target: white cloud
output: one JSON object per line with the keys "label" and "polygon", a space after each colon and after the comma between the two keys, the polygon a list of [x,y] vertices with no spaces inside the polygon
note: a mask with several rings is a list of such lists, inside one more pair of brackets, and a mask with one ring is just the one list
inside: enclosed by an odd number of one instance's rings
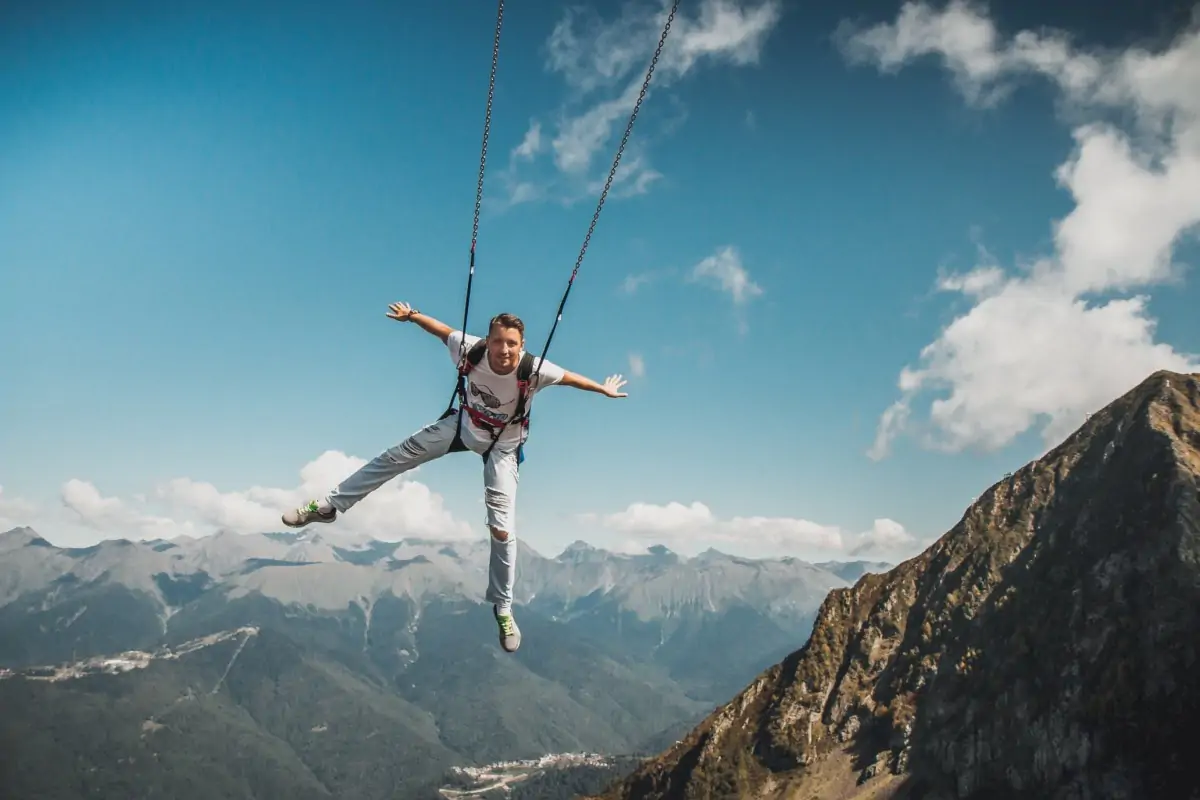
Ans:
{"label": "white cloud", "polygon": [[532,120],[521,142],[509,152],[507,167],[498,173],[499,179],[504,186],[506,198],[502,201],[498,201],[489,194],[484,199],[485,204],[491,207],[513,206],[542,199],[545,193],[544,188],[531,181],[520,179],[517,174],[520,162],[532,162],[545,147],[541,129],[541,123],[536,120]]}
{"label": "white cloud", "polygon": [[542,146],[540,123],[535,120],[531,122],[526,134],[520,145],[513,150],[512,157],[516,159],[530,160],[541,150]]}
{"label": "white cloud", "polygon": [[727,295],[738,313],[741,326],[745,328],[744,317],[740,316],[745,306],[754,299],[764,294],[763,288],[755,282],[742,261],[742,256],[736,247],[728,245],[721,247],[689,268],[668,267],[626,275],[619,290],[627,294],[634,294],[643,286],[662,277],[669,277],[673,280],[704,284]]}
{"label": "white cloud", "polygon": [[735,305],[742,306],[750,299],[761,295],[763,291],[750,277],[749,273],[742,264],[740,255],[735,247],[727,246],[718,250],[712,255],[707,257],[694,266],[691,273],[692,279],[711,283],[730,295]]}
{"label": "white cloud", "polygon": [[[668,0],[656,3],[626,3],[617,19],[608,22],[590,9],[568,8],[547,41],[547,67],[565,77],[569,85],[583,96],[599,88],[611,88],[634,76],[638,88],[661,35],[671,4]],[[661,76],[666,84],[684,77],[703,59],[743,66],[757,63],[766,37],[782,17],[782,4],[776,0],[766,0],[756,3],[743,0],[701,0],[696,18],[688,18],[688,3],[681,4],[656,68],[655,81]]]}
{"label": "white cloud", "polygon": [[630,373],[633,377],[640,378],[645,376],[645,362],[643,356],[632,352],[629,356],[629,363]]}
{"label": "white cloud", "polygon": [[530,182],[521,182],[511,185],[509,193],[508,202],[512,205],[517,205],[538,200],[543,196],[543,191],[536,185]]}
{"label": "white cloud", "polygon": [[[564,203],[596,196],[611,166],[609,158],[635,104],[669,10],[669,3],[625,3],[616,19],[606,19],[590,9],[568,7],[546,42],[546,68],[562,76],[573,96],[555,115],[555,132],[549,143],[557,176],[539,181],[516,178],[517,163],[512,162],[504,179],[511,192],[526,184],[546,184],[522,190],[525,196],[547,197],[550,185],[557,184]],[[685,3],[678,12],[658,62],[646,102],[659,90],[683,79],[703,63],[724,63],[740,67],[757,63],[766,38],[781,17],[781,0],[702,0],[693,17]],[[651,167],[643,144],[647,140],[646,122],[641,119],[623,157],[611,194],[617,197],[641,194],[663,176]],[[602,149],[606,155],[599,176],[591,172]],[[574,107],[590,95],[602,95],[581,111]]]}
{"label": "white cloud", "polygon": [[998,449],[1040,422],[1047,445],[1061,440],[1082,422],[1084,416],[1124,392],[1155,369],[1164,368],[1186,372],[1198,369],[1197,362],[1175,353],[1168,345],[1153,342],[1153,324],[1146,312],[1146,297],[1117,300],[1094,306],[1064,293],[1056,293],[1034,282],[1011,279],[994,295],[983,299],[967,314],[956,320],[922,351],[923,367],[903,369],[899,383],[903,397],[883,415],[871,453],[876,458],[886,455],[890,440],[907,426],[913,397],[922,389],[947,386],[950,396],[933,400],[930,409],[930,430],[923,440],[925,445],[952,453],[967,447]]}
{"label": "white cloud", "polygon": [[21,498],[5,492],[4,487],[0,484],[0,532],[7,531],[14,527],[31,526],[37,510],[33,504]]}
{"label": "white cloud", "polygon": [[[608,197],[617,198],[625,198],[645,194],[649,191],[651,185],[664,177],[662,173],[648,166],[646,157],[637,152],[637,145],[631,148],[627,146],[619,169],[615,175],[609,189]],[[603,190],[607,177],[607,170],[603,177],[598,177],[586,186],[585,192],[588,197],[598,197]]]}
{"label": "white cloud", "polygon": [[633,294],[643,285],[648,284],[656,276],[651,272],[627,275],[622,284],[622,291],[628,294]]}
{"label": "white cloud", "polygon": [[[1037,425],[1047,447],[1057,442],[1094,411],[1157,369],[1200,371],[1200,359],[1157,341],[1145,289],[1179,279],[1182,267],[1174,262],[1174,248],[1200,224],[1200,55],[1200,30],[1193,26],[1163,50],[1085,51],[1063,33],[1023,31],[1004,38],[980,6],[956,0],[940,11],[924,3],[905,3],[895,21],[861,29],[843,24],[836,36],[849,60],[892,72],[923,56],[939,57],[968,103],[989,107],[1003,99],[1023,76],[1041,76],[1057,89],[1073,127],[1075,147],[1053,176],[1071,194],[1075,207],[1053,226],[1053,252],[1009,272],[990,262],[940,280],[939,289],[964,296],[973,304],[921,352],[920,366],[904,368],[899,375],[900,398],[884,412],[869,456],[884,458],[895,437],[912,426],[912,408],[922,391],[943,390],[947,395],[931,402],[929,425],[921,438],[925,445],[953,453],[968,448],[998,449]],[[1123,129],[1113,120],[1130,119]]]}
{"label": "white cloud", "polygon": [[686,506],[677,502],[671,502],[664,506],[638,502],[632,504],[623,511],[607,515],[601,519],[606,526],[618,531],[645,533],[656,535],[678,533],[693,529],[711,527],[716,521],[708,507],[696,501]]}
{"label": "white cloud", "polygon": [[729,295],[733,303],[739,331],[744,334],[748,329],[748,323],[744,313],[744,307],[750,300],[763,294],[762,288],[752,280],[747,269],[743,266],[740,255],[735,247],[727,246],[717,250],[713,255],[707,257],[694,266],[688,276],[689,280],[707,283]]}
{"label": "white cloud", "polygon": [[[62,501],[87,526],[106,535],[133,538],[170,538],[181,534],[202,535],[222,528],[245,533],[284,530],[280,514],[313,499],[323,498],[341,480],[365,463],[364,459],[329,450],[302,468],[298,485],[288,488],[259,487],[223,492],[210,483],[179,477],[156,486],[152,503],[163,513],[149,513],[150,499],[131,503],[115,497],[103,497],[93,484],[74,478],[62,487]],[[412,472],[387,483],[333,523],[338,530],[392,541],[408,536],[454,538],[470,536],[473,530],[446,510],[441,497],[423,484],[411,479]]]}
{"label": "white cloud", "polygon": [[876,519],[871,530],[859,533],[847,532],[838,527],[791,517],[740,516],[724,519],[717,518],[708,506],[701,502],[683,503],[672,501],[663,505],[641,502],[631,504],[622,511],[606,514],[580,514],[581,520],[595,523],[620,535],[619,540],[626,551],[636,550],[638,541],[643,550],[647,541],[666,543],[672,550],[697,552],[710,547],[765,554],[799,554],[816,559],[827,557],[868,556],[896,558],[909,555],[917,545],[917,540],[899,523],[889,519]]}
{"label": "white cloud", "polygon": [[849,543],[848,555],[855,557],[867,557],[882,558],[886,560],[902,560],[914,554],[919,545],[918,540],[899,523],[886,517],[874,521],[871,529],[852,538]]}
{"label": "white cloud", "polygon": [[[593,157],[602,145],[609,140],[614,124],[623,117],[627,117],[640,94],[640,84],[630,83],[620,96],[597,104],[578,116],[561,121],[558,134],[551,142],[555,164],[559,170],[568,173],[585,173],[591,165]],[[627,164],[625,173],[630,172]]]}
{"label": "white cloud", "polygon": [[607,23],[593,9],[576,6],[568,6],[546,42],[548,68],[563,75],[569,86],[583,95],[599,88],[609,88],[624,78],[635,66],[644,65],[656,45],[659,30],[665,20],[651,13],[648,8],[639,8],[627,3],[618,19]]}
{"label": "white cloud", "polygon": [[107,536],[115,536],[132,539],[155,538],[171,538],[182,535],[195,535],[193,525],[166,516],[144,513],[130,506],[119,498],[103,496],[95,485],[89,482],[72,478],[62,486],[60,493],[62,504],[76,515],[77,519],[85,526]]}

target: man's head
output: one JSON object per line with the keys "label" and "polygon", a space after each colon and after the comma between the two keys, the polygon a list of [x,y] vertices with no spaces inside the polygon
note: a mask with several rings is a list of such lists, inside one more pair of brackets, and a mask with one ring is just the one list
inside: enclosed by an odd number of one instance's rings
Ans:
{"label": "man's head", "polygon": [[487,340],[487,353],[491,369],[498,374],[506,374],[517,367],[524,342],[524,326],[522,321],[513,314],[503,313],[494,317],[490,322]]}

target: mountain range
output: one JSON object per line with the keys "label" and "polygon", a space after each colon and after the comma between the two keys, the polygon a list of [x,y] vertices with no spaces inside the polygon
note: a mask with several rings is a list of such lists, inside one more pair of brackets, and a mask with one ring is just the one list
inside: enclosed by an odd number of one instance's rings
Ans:
{"label": "mountain range", "polygon": [[687,798],[820,798],[824,800],[879,798],[1200,798],[1200,781],[1187,740],[1200,706],[1200,376],[1159,371],[1106,406],[1058,446],[988,488],[946,534],[915,558],[829,592],[806,644],[760,674],[674,745],[644,762],[601,794],[604,800]]}
{"label": "mountain range", "polygon": [[[485,583],[486,543],[350,540],[330,530],[141,542],[106,541],[89,548],[58,548],[27,527],[0,536],[0,793],[37,797],[357,798],[467,796],[469,775],[492,784],[488,795],[558,798],[596,789],[622,763],[633,769],[595,795],[604,800],[710,798],[858,800],[1200,797],[1200,780],[1189,764],[1186,733],[1200,708],[1200,376],[1158,371],[1098,412],[1063,442],[985,490],[950,530],[920,554],[896,566],[743,559],[711,551],[687,560],[659,545],[632,557],[575,544],[553,559],[522,548],[518,604],[525,642],[514,656],[500,651],[489,609],[477,600]],[[642,759],[579,760],[579,773],[528,766],[572,761],[541,756],[565,752],[641,755]]]}
{"label": "mountain range", "polygon": [[256,535],[224,531],[205,537],[147,541],[107,540],[85,548],[59,548],[30,527],[0,535],[0,745],[13,756],[0,767],[0,786],[20,797],[112,796],[235,797],[267,796],[368,798],[428,796],[452,767],[580,751],[619,754],[654,752],[672,742],[755,675],[805,641],[825,594],[881,564],[811,564],[795,559],[746,560],[711,550],[688,560],[659,545],[640,555],[613,554],[577,541],[553,559],[521,546],[517,606],[525,642],[515,655],[501,652],[489,608],[479,600],[486,582],[487,542],[420,540],[385,542],[342,535],[334,528]]}

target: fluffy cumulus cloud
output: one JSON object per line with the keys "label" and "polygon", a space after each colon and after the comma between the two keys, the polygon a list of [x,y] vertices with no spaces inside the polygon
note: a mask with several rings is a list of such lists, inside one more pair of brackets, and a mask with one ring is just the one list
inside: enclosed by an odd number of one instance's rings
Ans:
{"label": "fluffy cumulus cloud", "polygon": [[[532,120],[521,143],[511,151],[507,170],[502,174],[511,204],[557,196],[566,202],[595,197],[604,185],[615,148],[642,89],[646,72],[670,10],[670,1],[625,3],[615,18],[607,18],[590,8],[567,6],[545,45],[546,67],[564,78],[570,98],[550,117]],[[781,0],[701,0],[697,5],[681,4],[660,57],[645,102],[667,102],[665,97],[650,97],[686,78],[700,66],[722,64],[743,67],[758,64],[765,40],[781,18]],[[645,193],[662,175],[651,166],[643,143],[650,133],[639,126],[630,140],[610,192],[618,197]],[[680,106],[675,102],[666,105],[673,121],[667,128],[679,125]],[[548,168],[538,171],[534,162],[545,156]]]}
{"label": "fluffy cumulus cloud", "polygon": [[136,539],[151,538],[171,538],[182,535],[194,535],[196,531],[191,522],[160,514],[150,513],[145,510],[145,504],[135,499],[133,503],[114,497],[105,497],[93,483],[77,479],[70,479],[62,486],[60,494],[63,506],[75,514],[79,522],[106,537],[117,536]]}
{"label": "fluffy cumulus cloud", "polygon": [[875,519],[870,530],[863,532],[854,537],[848,549],[848,556],[859,557],[904,558],[914,554],[918,543],[916,538],[898,522],[887,518]]}
{"label": "fluffy cumulus cloud", "polygon": [[739,516],[723,519],[716,516],[706,504],[696,501],[687,504],[674,501],[664,504],[637,502],[620,511],[607,514],[582,514],[583,521],[599,525],[620,537],[622,549],[635,551],[653,543],[662,543],[681,552],[696,552],[711,547],[740,553],[770,555],[792,554],[815,559],[834,557],[865,557],[899,559],[913,554],[918,542],[901,524],[889,519],[877,519],[870,530],[863,532],[845,531],[839,527],[791,517]]}
{"label": "fluffy cumulus cloud", "polygon": [[[906,2],[894,20],[865,28],[843,24],[836,36],[848,60],[892,73],[921,58],[939,59],[968,103],[996,106],[1026,78],[1047,80],[1058,92],[1065,118],[1073,120],[1074,147],[1052,177],[1073,197],[1073,209],[1053,225],[1053,250],[1027,263],[1008,268],[986,260],[964,274],[943,276],[937,288],[964,297],[971,305],[921,351],[919,363],[900,371],[900,397],[882,415],[870,456],[884,458],[896,436],[916,427],[924,444],[947,451],[1000,448],[1036,427],[1049,447],[1073,430],[1086,416],[1158,369],[1200,371],[1200,359],[1156,340],[1147,290],[1179,279],[1183,271],[1174,251],[1200,224],[1200,29],[1195,25],[1161,48],[1092,52],[1053,30],[1002,35],[981,5],[955,0],[940,9],[922,2]],[[931,390],[942,395],[930,401],[928,423],[914,423],[913,407]]]}
{"label": "fluffy cumulus cloud", "polygon": [[[222,491],[210,483],[179,477],[156,486],[151,494],[137,494],[128,499],[104,496],[92,483],[74,478],[64,484],[61,491],[62,503],[80,523],[104,535],[131,538],[169,538],[180,535],[202,535],[222,528],[244,533],[282,530],[281,513],[325,494],[343,478],[365,463],[364,459],[329,450],[302,468],[298,485],[286,488],[252,486],[242,490]],[[441,497],[407,475],[387,483],[338,520],[337,530],[392,541],[409,535],[436,538],[457,538],[473,534],[470,526],[457,519],[444,507]]]}

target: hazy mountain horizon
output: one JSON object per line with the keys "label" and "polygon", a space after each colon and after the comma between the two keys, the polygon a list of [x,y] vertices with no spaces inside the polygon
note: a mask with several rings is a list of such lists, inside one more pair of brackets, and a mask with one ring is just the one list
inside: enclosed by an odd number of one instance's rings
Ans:
{"label": "hazy mountain horizon", "polygon": [[[458,545],[487,544],[486,534],[468,538],[460,535],[429,536],[404,536],[393,539],[368,535],[330,525],[312,525],[300,530],[281,529],[265,531],[242,531],[227,527],[218,527],[206,533],[158,537],[101,536],[87,543],[66,543],[47,533],[47,526],[36,523],[28,523],[8,527],[0,532],[0,537],[28,532],[55,547],[66,550],[82,550],[106,543],[182,544],[220,537],[251,537],[286,538],[296,542],[313,541],[332,542],[345,549],[365,548],[369,545],[389,545],[420,544],[454,546]],[[540,558],[559,560],[576,553],[593,551],[618,557],[673,554],[687,561],[702,560],[713,555],[753,561],[795,561],[811,564],[839,573],[853,574],[859,568],[882,569],[895,565],[896,560],[849,557],[844,559],[808,558],[797,555],[747,555],[736,552],[735,548],[723,549],[711,545],[690,555],[676,544],[648,539],[643,548],[615,547],[589,541],[581,536],[565,545],[555,553],[542,550],[521,540],[521,545],[524,550]]]}
{"label": "hazy mountain horizon", "polygon": [[[244,534],[227,531],[168,539],[107,539],[86,547],[59,547],[40,530],[23,526],[0,534],[0,667],[12,676],[0,683],[11,735],[38,725],[42,709],[54,708],[54,730],[17,746],[22,764],[71,760],[95,765],[89,786],[118,786],[127,759],[146,765],[142,783],[179,797],[177,781],[211,762],[235,764],[223,741],[234,735],[266,765],[254,775],[259,795],[364,791],[369,781],[341,772],[345,752],[381,752],[381,737],[406,750],[380,779],[414,791],[438,783],[448,768],[572,752],[651,753],[687,730],[746,681],[808,638],[818,606],[831,589],[851,585],[870,563],[816,565],[795,557],[747,559],[710,549],[688,558],[663,545],[649,545],[644,553],[617,554],[578,539],[549,558],[520,541],[515,606],[525,639],[517,654],[503,654],[484,596],[489,542],[415,537],[390,543],[315,526],[301,531]],[[32,770],[9,780],[31,794],[53,790],[47,770]],[[114,732],[111,741],[95,742],[71,733],[99,725]],[[235,785],[242,778],[230,771],[221,779]]]}

